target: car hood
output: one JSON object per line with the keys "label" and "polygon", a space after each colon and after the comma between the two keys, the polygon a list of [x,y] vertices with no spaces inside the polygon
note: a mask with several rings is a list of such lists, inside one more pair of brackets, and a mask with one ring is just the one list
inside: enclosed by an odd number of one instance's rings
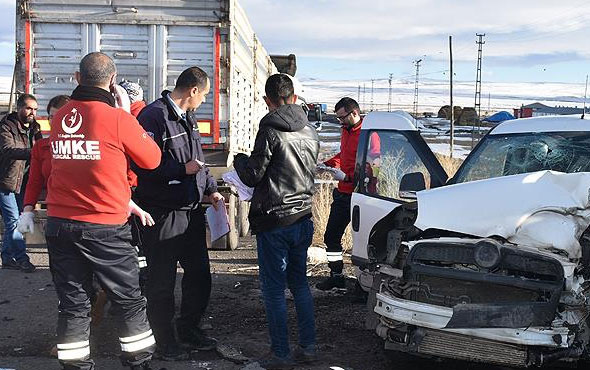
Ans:
{"label": "car hood", "polygon": [[567,174],[553,171],[539,171],[539,172],[502,177],[452,185],[417,193],[418,213],[415,226],[422,230],[439,229],[482,237],[490,237],[499,236],[514,244],[565,254],[571,259],[577,259],[581,257],[580,237],[590,224],[590,173]]}

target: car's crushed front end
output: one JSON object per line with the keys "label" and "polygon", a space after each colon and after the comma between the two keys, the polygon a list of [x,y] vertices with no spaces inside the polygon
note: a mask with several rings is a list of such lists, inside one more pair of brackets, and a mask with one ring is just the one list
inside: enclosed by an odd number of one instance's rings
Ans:
{"label": "car's crushed front end", "polygon": [[588,356],[590,300],[590,238],[587,231],[590,223],[590,173],[568,174],[543,171],[538,173],[510,176],[450,186],[418,193],[417,203],[401,206],[375,225],[368,248],[373,279],[369,304],[374,313],[367,322],[386,342],[386,348],[431,356],[520,367],[543,366],[559,361],[572,363]]}

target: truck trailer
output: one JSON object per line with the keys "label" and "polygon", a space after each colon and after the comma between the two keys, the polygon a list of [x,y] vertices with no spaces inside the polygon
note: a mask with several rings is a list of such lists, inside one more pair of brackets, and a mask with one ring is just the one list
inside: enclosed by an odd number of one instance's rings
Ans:
{"label": "truck trailer", "polygon": [[[144,0],[140,2],[128,0],[84,0],[73,2],[54,0],[17,0],[15,82],[16,92],[34,94],[39,101],[39,121],[46,132],[50,129],[43,110],[51,97],[61,94],[70,94],[76,86],[74,74],[82,57],[90,52],[100,51],[112,57],[117,66],[119,80],[123,78],[140,84],[144,90],[144,99],[148,104],[158,98],[163,90],[173,88],[180,73],[189,66],[199,66],[209,74],[212,87],[206,101],[197,111],[198,123],[206,156],[206,162],[218,180],[231,164],[236,153],[248,153],[252,150],[260,119],[268,112],[263,99],[266,78],[277,72],[277,68],[255,34],[244,11],[236,0]],[[216,245],[234,249],[238,243],[238,237],[248,232],[247,203],[239,201],[237,194],[230,186],[221,186],[226,196],[232,232]]]}

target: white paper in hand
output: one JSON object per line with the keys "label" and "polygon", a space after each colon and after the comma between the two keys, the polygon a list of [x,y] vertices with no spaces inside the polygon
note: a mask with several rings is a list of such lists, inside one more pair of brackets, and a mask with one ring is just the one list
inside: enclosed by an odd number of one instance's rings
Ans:
{"label": "white paper in hand", "polygon": [[230,229],[229,223],[229,219],[225,205],[224,199],[220,199],[217,203],[217,211],[214,206],[209,206],[206,211],[207,222],[210,230],[211,242],[217,240],[225,235],[229,233]]}
{"label": "white paper in hand", "polygon": [[226,182],[234,185],[237,189],[240,200],[246,201],[250,201],[253,195],[254,188],[246,186],[240,179],[236,171],[235,170],[231,170],[222,175],[222,179]]}

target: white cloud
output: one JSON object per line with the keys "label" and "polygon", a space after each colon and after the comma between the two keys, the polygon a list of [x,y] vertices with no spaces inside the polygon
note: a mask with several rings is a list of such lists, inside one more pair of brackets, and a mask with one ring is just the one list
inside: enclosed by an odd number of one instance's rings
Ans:
{"label": "white cloud", "polygon": [[276,52],[294,52],[301,56],[307,56],[370,60],[377,58],[393,60],[426,54],[432,58],[445,59],[448,52],[448,34],[454,35],[455,59],[460,60],[474,60],[475,46],[475,32],[486,32],[485,56],[511,57],[529,54],[577,53],[582,57],[590,57],[590,39],[586,36],[590,30],[590,3],[584,1],[557,2],[553,0],[479,0],[475,1],[463,0],[450,1],[430,0],[415,0],[411,2],[384,0],[359,1],[355,0],[306,0],[296,1],[256,0],[243,0],[242,3],[256,31],[269,50]]}

